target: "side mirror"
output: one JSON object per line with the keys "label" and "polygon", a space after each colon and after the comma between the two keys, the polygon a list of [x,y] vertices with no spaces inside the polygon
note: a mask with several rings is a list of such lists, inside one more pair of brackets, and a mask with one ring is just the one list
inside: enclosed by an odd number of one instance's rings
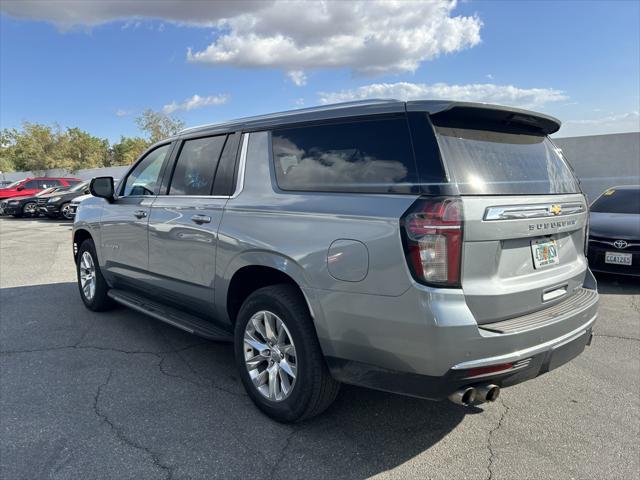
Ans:
{"label": "side mirror", "polygon": [[90,192],[93,196],[107,199],[110,203],[114,198],[114,182],[112,177],[96,177],[91,180],[89,188]]}
{"label": "side mirror", "polygon": [[25,186],[23,185],[21,185],[16,188],[17,191],[21,191],[25,189]]}

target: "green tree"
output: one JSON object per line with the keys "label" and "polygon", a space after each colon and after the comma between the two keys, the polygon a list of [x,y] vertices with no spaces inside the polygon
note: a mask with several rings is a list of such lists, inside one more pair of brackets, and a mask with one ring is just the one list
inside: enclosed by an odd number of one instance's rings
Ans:
{"label": "green tree", "polygon": [[65,164],[61,147],[63,135],[57,125],[50,126],[34,123],[25,122],[22,127],[22,131],[15,134],[13,138],[13,165],[16,170],[32,171],[39,173],[44,173],[49,169],[58,168]]}
{"label": "green tree", "polygon": [[0,172],[6,172],[15,171],[15,167],[14,163],[15,159],[15,138],[18,132],[14,129],[3,129],[0,133]]}
{"label": "green tree", "polygon": [[69,128],[60,138],[60,143],[59,162],[56,168],[65,168],[73,172],[80,169],[102,167],[108,165],[109,161],[109,144],[107,140],[96,137],[78,128]]}
{"label": "green tree", "polygon": [[184,128],[185,123],[181,120],[172,117],[161,112],[156,112],[150,109],[146,109],[141,115],[136,118],[136,123],[141,130],[147,133],[149,141],[153,143],[176,134]]}
{"label": "green tree", "polygon": [[123,166],[132,164],[142,153],[149,145],[148,141],[139,137],[121,137],[119,142],[115,144],[111,147],[110,166]]}

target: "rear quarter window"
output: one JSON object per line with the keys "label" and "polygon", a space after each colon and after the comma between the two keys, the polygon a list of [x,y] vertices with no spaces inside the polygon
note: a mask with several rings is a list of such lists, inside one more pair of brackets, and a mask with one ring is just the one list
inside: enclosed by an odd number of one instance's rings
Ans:
{"label": "rear quarter window", "polygon": [[408,125],[405,117],[381,118],[272,130],[272,145],[276,179],[280,189],[292,191],[388,193],[409,193],[418,191],[418,181]]}

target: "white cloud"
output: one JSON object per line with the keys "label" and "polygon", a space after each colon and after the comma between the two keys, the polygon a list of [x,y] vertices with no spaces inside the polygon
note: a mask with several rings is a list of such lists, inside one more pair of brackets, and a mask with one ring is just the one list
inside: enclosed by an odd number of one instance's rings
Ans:
{"label": "white cloud", "polygon": [[481,20],[475,16],[454,15],[457,0],[417,1],[410,0],[288,1],[262,0],[244,1],[218,0],[214,2],[196,0],[168,1],[162,0],[113,0],[91,1],[63,0],[2,0],[0,7],[3,13],[19,18],[49,21],[61,28],[90,27],[114,21],[132,22],[149,19],[183,25],[213,28],[218,35],[215,41],[202,50],[188,50],[187,57],[189,61],[207,64],[257,68],[280,68],[288,72],[294,83],[303,77],[305,70],[320,68],[349,68],[360,74],[372,74],[415,71],[421,62],[475,46],[480,42]]}
{"label": "white cloud", "polygon": [[117,109],[115,113],[116,116],[119,117],[124,117],[132,114],[133,112],[130,110],[121,109]]}
{"label": "white cloud", "polygon": [[205,49],[198,51],[188,50],[188,61],[217,65],[228,65],[240,67],[276,67],[290,72],[321,68],[349,68],[360,74],[378,74],[392,72],[411,72],[416,70],[421,62],[477,45],[480,41],[481,22],[477,17],[451,16],[457,2],[450,0],[431,2],[386,1],[348,1],[281,2],[255,12],[248,11],[244,14],[228,18],[218,23],[224,33]]}
{"label": "white cloud", "polygon": [[269,6],[271,2],[264,0],[243,1],[227,0],[217,0],[213,2],[198,0],[167,1],[163,0],[113,0],[91,1],[65,0],[1,0],[0,11],[13,17],[34,20],[42,20],[50,22],[65,30],[76,27],[91,27],[115,21],[127,21],[143,19],[155,19],[183,25],[191,25],[203,27],[216,27],[221,19],[233,17],[251,11],[256,11]]}
{"label": "white cloud", "polygon": [[220,105],[228,102],[230,96],[226,95],[207,96],[203,97],[196,94],[191,97],[186,99],[180,103],[174,101],[171,103],[163,106],[163,113],[170,114],[179,110],[183,110],[187,111],[195,109],[202,108],[207,106]]}
{"label": "white cloud", "polygon": [[603,117],[569,120],[565,121],[557,136],[564,137],[591,135],[630,132],[640,132],[640,114],[637,110],[631,112],[616,114],[612,113]]}
{"label": "white cloud", "polygon": [[291,81],[297,86],[302,86],[306,85],[307,81],[307,77],[303,71],[299,70],[295,70],[287,72],[287,74]]}
{"label": "white cloud", "polygon": [[422,83],[398,82],[396,83],[376,83],[367,85],[354,89],[331,92],[319,92],[320,102],[324,104],[372,98],[394,98],[402,100],[439,99],[493,103],[530,108],[538,107],[548,103],[564,100],[568,98],[562,91],[548,88],[519,88],[511,85],[477,84],[452,85],[444,83],[427,84]]}

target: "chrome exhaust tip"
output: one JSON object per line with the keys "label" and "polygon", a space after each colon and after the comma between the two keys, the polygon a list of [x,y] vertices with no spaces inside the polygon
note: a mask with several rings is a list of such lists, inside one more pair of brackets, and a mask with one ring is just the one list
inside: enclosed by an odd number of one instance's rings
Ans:
{"label": "chrome exhaust tip", "polygon": [[477,397],[477,392],[476,388],[472,387],[465,387],[456,391],[448,396],[449,400],[458,405],[468,406],[474,403]]}
{"label": "chrome exhaust tip", "polygon": [[497,400],[499,396],[500,392],[500,387],[494,384],[486,384],[477,387],[478,396],[480,401],[487,402],[493,402]]}

